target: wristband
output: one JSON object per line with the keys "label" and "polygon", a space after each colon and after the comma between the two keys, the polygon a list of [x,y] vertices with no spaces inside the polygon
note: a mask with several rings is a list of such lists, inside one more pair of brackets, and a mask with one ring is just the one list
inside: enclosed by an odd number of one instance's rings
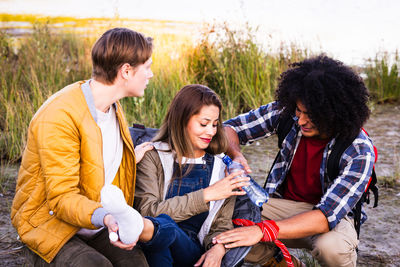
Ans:
{"label": "wristband", "polygon": [[273,242],[280,248],[282,252],[288,267],[294,267],[290,254],[285,245],[280,241],[277,238],[279,232],[279,228],[275,222],[276,221],[270,220],[265,220],[259,223],[255,223],[249,220],[243,219],[236,219],[232,220],[234,224],[244,226],[248,226],[257,225],[261,230],[263,234],[263,238],[259,241],[266,242]]}

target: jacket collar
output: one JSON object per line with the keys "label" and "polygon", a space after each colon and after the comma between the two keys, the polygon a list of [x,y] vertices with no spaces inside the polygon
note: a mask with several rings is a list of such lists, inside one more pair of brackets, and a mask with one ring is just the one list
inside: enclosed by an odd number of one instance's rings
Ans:
{"label": "jacket collar", "polygon": [[[81,85],[81,88],[88,106],[89,108],[89,110],[96,123],[97,123],[97,115],[95,106],[94,101],[93,95],[90,86],[90,81],[93,79],[90,79],[85,82],[85,83]],[[117,114],[117,107],[116,103],[113,103],[114,107]]]}

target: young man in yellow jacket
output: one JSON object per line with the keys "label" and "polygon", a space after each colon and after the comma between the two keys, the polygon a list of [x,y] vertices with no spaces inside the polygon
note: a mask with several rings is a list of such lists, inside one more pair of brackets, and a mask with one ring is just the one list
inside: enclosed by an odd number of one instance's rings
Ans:
{"label": "young man in yellow jacket", "polygon": [[[122,190],[128,204],[132,206],[135,186],[136,164],[146,150],[153,147],[139,147],[135,157],[135,151],[119,100],[125,97],[142,97],[149,80],[153,75],[151,69],[152,39],[141,34],[125,28],[116,28],[105,32],[95,44],[92,51],[93,74],[90,80],[77,82],[64,88],[49,98],[41,107],[33,117],[29,127],[27,145],[23,154],[11,215],[12,222],[22,241],[28,246],[27,259],[35,266],[65,265],[72,266],[147,266],[144,255],[135,244],[124,244],[120,241],[109,243],[108,231],[118,231],[118,226],[114,218],[100,205],[100,191],[105,184],[114,184]],[[153,225],[148,219],[144,219],[144,229],[140,240],[147,241],[146,233],[153,233]]]}

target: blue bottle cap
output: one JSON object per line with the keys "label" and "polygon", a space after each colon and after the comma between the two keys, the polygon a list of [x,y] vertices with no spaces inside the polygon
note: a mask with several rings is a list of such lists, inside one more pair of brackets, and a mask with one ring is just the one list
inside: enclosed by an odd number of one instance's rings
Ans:
{"label": "blue bottle cap", "polygon": [[222,159],[222,161],[226,164],[224,165],[230,166],[228,165],[232,164],[232,160],[228,155],[224,155]]}

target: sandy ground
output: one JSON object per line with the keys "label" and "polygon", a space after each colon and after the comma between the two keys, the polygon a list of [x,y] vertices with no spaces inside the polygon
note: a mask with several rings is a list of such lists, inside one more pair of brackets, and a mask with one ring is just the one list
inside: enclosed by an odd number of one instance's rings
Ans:
{"label": "sandy ground", "polygon": [[[379,206],[373,209],[371,205],[366,208],[369,219],[361,228],[358,262],[358,266],[400,266],[400,186],[386,187],[381,183]],[[376,169],[378,176],[395,177],[400,178],[400,106],[383,105],[374,107],[373,114],[365,127],[371,136],[379,151],[379,157]],[[3,188],[0,197],[0,266],[24,266],[24,260],[21,249],[23,244],[17,240],[17,235],[10,221],[9,214],[15,186],[15,181],[5,187],[9,190]],[[246,154],[253,170],[253,177],[259,181],[263,181],[265,176],[269,169],[276,152],[276,140],[271,138],[244,148]],[[9,169],[12,177],[16,177],[16,166]]]}
{"label": "sandy ground", "polygon": [[[385,105],[374,107],[373,114],[365,127],[373,140],[375,145],[378,149],[378,161],[376,165],[376,172],[378,176],[391,177],[395,177],[398,186],[388,188],[381,184],[380,187],[380,194],[379,205],[376,209],[370,205],[366,207],[368,219],[361,228],[359,251],[359,266],[400,266],[400,185],[400,145],[400,105],[394,106]],[[392,178],[386,179],[390,184]]]}
{"label": "sandy ground", "polygon": [[24,259],[21,255],[21,251],[23,244],[17,240],[17,234],[15,230],[11,225],[10,217],[9,214],[14,193],[14,190],[10,190],[5,192],[0,195],[0,203],[1,201],[0,210],[0,266],[24,266]]}

